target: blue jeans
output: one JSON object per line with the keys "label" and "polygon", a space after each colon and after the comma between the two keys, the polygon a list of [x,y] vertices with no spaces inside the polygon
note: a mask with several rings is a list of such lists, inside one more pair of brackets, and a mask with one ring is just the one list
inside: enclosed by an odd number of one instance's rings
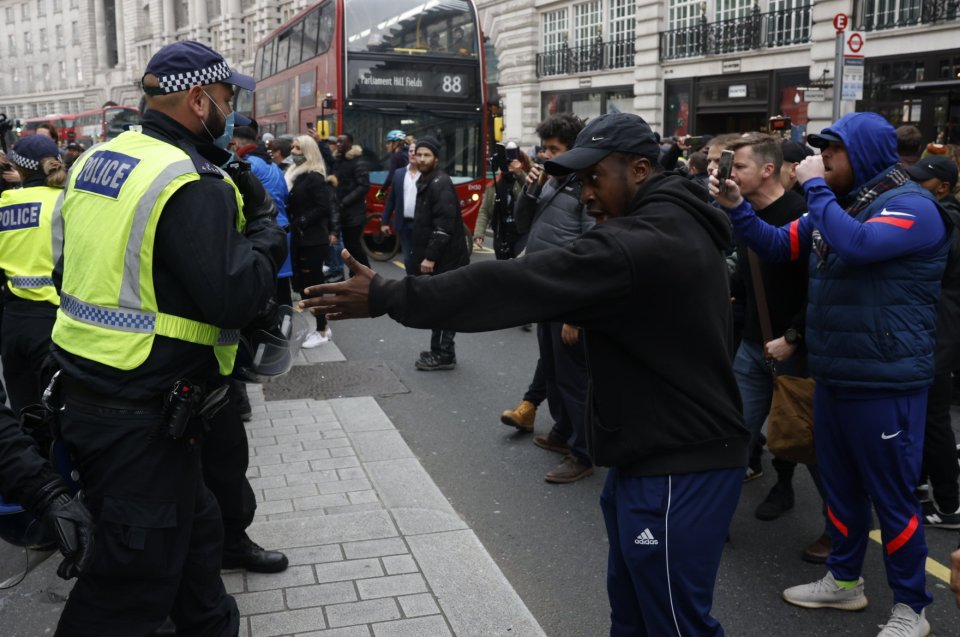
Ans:
{"label": "blue jeans", "polygon": [[[757,446],[760,440],[762,427],[770,411],[773,387],[772,374],[765,358],[762,344],[742,339],[733,363],[733,369],[742,400],[745,425],[751,434],[751,449]],[[799,356],[787,361],[775,363],[778,373],[799,376],[807,376],[798,372]]]}

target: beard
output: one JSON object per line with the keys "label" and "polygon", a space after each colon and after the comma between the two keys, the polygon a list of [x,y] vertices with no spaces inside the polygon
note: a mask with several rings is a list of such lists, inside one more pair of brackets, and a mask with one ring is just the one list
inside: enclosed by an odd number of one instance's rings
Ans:
{"label": "beard", "polygon": [[221,115],[217,108],[211,106],[211,111],[203,121],[207,130],[214,140],[223,135],[226,129],[226,121],[225,117]]}

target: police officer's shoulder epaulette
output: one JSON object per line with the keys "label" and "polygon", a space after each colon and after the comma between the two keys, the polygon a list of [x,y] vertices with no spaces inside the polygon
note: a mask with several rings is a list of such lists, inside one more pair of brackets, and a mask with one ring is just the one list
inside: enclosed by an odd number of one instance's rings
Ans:
{"label": "police officer's shoulder epaulette", "polygon": [[196,170],[201,176],[211,176],[223,179],[223,173],[219,167],[211,161],[201,155],[194,145],[184,140],[180,140],[178,144],[181,149],[188,155],[193,163]]}

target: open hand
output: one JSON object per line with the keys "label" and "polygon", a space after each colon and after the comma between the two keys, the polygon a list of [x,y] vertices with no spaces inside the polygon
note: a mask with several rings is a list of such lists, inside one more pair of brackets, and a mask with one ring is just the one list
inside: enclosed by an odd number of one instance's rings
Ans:
{"label": "open hand", "polygon": [[340,283],[316,285],[308,288],[303,292],[311,297],[299,301],[298,308],[307,310],[316,315],[325,314],[327,319],[332,320],[369,317],[369,292],[372,280],[376,275],[374,271],[356,261],[345,248],[341,253],[341,257],[352,273],[350,278]]}

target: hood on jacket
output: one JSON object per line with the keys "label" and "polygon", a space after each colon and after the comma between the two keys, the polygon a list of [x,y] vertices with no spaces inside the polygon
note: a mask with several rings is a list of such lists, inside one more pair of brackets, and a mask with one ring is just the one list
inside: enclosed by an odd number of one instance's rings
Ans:
{"label": "hood on jacket", "polygon": [[846,148],[853,172],[854,182],[850,192],[853,193],[878,176],[884,173],[899,161],[897,147],[896,130],[887,120],[878,114],[870,112],[847,113],[829,127],[822,130],[821,135],[832,134],[840,138]]}
{"label": "hood on jacket", "polygon": [[345,154],[345,159],[350,160],[360,157],[362,154],[363,150],[361,146],[355,143]]}
{"label": "hood on jacket", "polygon": [[732,231],[728,217],[721,209],[712,205],[708,202],[706,190],[698,184],[676,173],[665,173],[653,177],[642,187],[631,203],[629,215],[641,214],[644,207],[660,202],[667,202],[675,204],[693,216],[704,229],[720,250],[727,250],[732,240]]}

